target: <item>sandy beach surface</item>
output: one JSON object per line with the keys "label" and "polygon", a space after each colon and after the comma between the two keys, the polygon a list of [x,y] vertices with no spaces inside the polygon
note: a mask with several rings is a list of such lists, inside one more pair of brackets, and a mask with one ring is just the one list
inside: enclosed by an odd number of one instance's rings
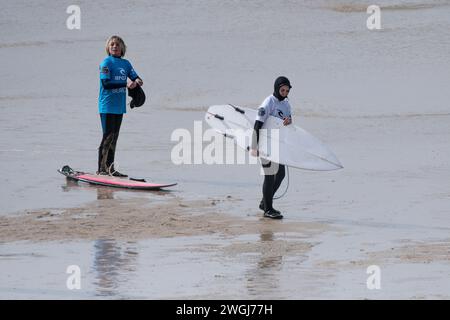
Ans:
{"label": "sandy beach surface", "polygon": [[[0,299],[450,299],[450,112],[448,86],[450,82],[450,1],[380,1],[382,30],[368,30],[366,26],[368,1],[201,1],[188,1],[77,1],[81,11],[81,30],[69,30],[66,25],[68,3],[57,1],[17,1],[5,3],[0,13],[0,56],[5,79],[0,90],[0,166],[2,170],[0,201]],[[289,77],[293,85],[290,97],[295,123],[321,139],[334,151],[345,168],[337,171],[315,172],[291,168],[280,189],[289,191],[274,204],[286,217],[280,221],[264,218],[258,207],[263,179],[257,164],[176,165],[171,161],[172,133],[179,128],[194,132],[194,121],[202,121],[209,105],[230,103],[255,108],[272,92],[274,79],[281,74]],[[111,34],[121,34],[128,46],[127,57],[141,76],[148,99],[143,107],[129,111],[124,117],[116,158],[120,171],[156,182],[178,182],[177,186],[164,191],[149,192],[115,189],[68,181],[55,170],[67,164],[78,170],[95,171],[101,131],[97,108],[99,63],[104,57],[104,43]],[[69,289],[69,266],[79,267],[81,289]],[[373,287],[373,275],[377,275],[379,286]]]}

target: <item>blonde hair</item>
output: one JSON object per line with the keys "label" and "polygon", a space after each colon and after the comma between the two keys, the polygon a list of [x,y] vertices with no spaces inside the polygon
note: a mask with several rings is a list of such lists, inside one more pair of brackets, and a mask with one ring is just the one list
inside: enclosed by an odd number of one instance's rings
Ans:
{"label": "blonde hair", "polygon": [[126,51],[126,46],[122,38],[116,35],[113,35],[107,40],[105,48],[107,56],[108,55],[110,55],[109,48],[110,44],[113,40],[118,41],[121,52],[121,57],[123,57],[125,55]]}

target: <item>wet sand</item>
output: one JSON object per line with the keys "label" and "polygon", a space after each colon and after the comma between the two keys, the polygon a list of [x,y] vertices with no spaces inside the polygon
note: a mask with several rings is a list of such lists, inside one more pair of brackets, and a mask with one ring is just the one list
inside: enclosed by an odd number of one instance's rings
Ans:
{"label": "wet sand", "polygon": [[[432,231],[435,235],[449,231],[414,226],[362,224],[352,226],[345,222],[277,221],[263,219],[257,212],[251,212],[245,217],[233,217],[223,211],[228,205],[237,206],[240,200],[229,199],[211,199],[207,201],[181,201],[176,198],[157,204],[149,204],[146,199],[118,200],[105,198],[75,209],[31,211],[16,216],[0,218],[2,268],[0,297],[10,299],[36,298],[47,299],[297,299],[448,299],[448,271],[450,240],[447,236],[440,238],[416,235]],[[367,290],[367,267],[378,264],[382,271],[382,286],[380,290]],[[69,290],[66,285],[68,266],[76,264],[81,269],[81,290]],[[383,241],[374,241],[374,235],[383,232]],[[412,233],[416,234],[415,240],[410,238]]]}
{"label": "wet sand", "polygon": [[[214,199],[198,201],[188,201],[173,197],[155,204],[149,203],[147,199],[136,198],[128,200],[101,199],[85,206],[68,209],[57,209],[28,211],[11,217],[0,217],[1,232],[0,242],[28,241],[95,240],[101,238],[106,238],[138,240],[149,238],[186,236],[196,236],[212,234],[235,235],[260,233],[261,229],[269,228],[272,232],[291,232],[300,231],[308,233],[325,227],[321,224],[311,222],[307,223],[293,222],[285,224],[260,218],[257,219],[256,212],[252,212],[252,219],[245,218],[219,212],[217,208],[221,203],[226,201],[227,205],[238,206],[240,201],[229,197],[222,199]],[[106,196],[111,192],[108,188],[99,187],[98,193]]]}
{"label": "wet sand", "polygon": [[[117,199],[109,188],[88,187],[98,195],[98,200],[76,208],[25,211],[15,215],[0,218],[2,271],[0,297],[5,298],[84,299],[251,299],[448,299],[448,271],[450,243],[448,228],[423,226],[413,224],[365,222],[335,217],[329,220],[289,216],[283,221],[266,220],[257,210],[248,210],[246,215],[234,216],[228,211],[230,207],[237,208],[244,200],[231,197],[187,201],[170,194],[161,195],[164,199],[152,202],[145,198]],[[366,284],[367,268],[372,265],[378,265],[382,271],[382,286],[380,290],[368,290]],[[69,290],[66,286],[68,265],[81,267],[81,290]]]}

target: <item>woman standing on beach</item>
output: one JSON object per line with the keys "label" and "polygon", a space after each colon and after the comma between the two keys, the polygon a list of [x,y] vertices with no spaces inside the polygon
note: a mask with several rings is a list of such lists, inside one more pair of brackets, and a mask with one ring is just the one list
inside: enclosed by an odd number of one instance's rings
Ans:
{"label": "woman standing on beach", "polygon": [[[116,146],[122,121],[123,115],[126,111],[126,88],[133,89],[137,86],[143,86],[143,81],[137,74],[129,61],[123,58],[126,51],[126,46],[122,38],[118,36],[112,36],[107,40],[106,47],[106,53],[108,56],[100,63],[100,88],[98,101],[98,105],[103,134],[98,155],[98,169],[97,174],[104,175],[110,175],[120,177],[127,177],[127,175],[120,173],[114,169],[114,161]],[[128,79],[132,80],[127,85]]]}
{"label": "woman standing on beach", "polygon": [[[292,88],[289,79],[283,76],[279,76],[275,81],[273,94],[267,97],[259,107],[254,126],[254,138],[252,142],[251,155],[258,156],[259,131],[269,116],[274,116],[282,119],[285,126],[292,123],[291,112],[291,107],[288,101],[287,97],[291,88]],[[259,208],[264,211],[264,217],[275,219],[282,219],[283,217],[279,211],[273,208],[273,196],[280,186],[285,176],[285,166],[280,164],[263,159],[261,161],[265,176],[263,186],[263,198],[260,203]]]}

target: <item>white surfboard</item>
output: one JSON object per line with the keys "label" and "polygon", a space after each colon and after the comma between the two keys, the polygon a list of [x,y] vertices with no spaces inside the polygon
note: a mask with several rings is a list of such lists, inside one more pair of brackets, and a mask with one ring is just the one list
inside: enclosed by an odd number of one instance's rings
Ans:
{"label": "white surfboard", "polygon": [[[260,157],[275,162],[300,169],[322,171],[326,171],[335,170],[343,168],[336,156],[326,145],[305,130],[293,124],[286,126],[283,125],[283,120],[273,116],[269,116],[265,122],[260,132],[259,145],[259,149]],[[215,105],[210,107],[206,113],[205,119],[208,124],[217,131],[234,139],[237,145],[245,150],[250,150],[251,138],[256,117],[257,110],[229,105]]]}

